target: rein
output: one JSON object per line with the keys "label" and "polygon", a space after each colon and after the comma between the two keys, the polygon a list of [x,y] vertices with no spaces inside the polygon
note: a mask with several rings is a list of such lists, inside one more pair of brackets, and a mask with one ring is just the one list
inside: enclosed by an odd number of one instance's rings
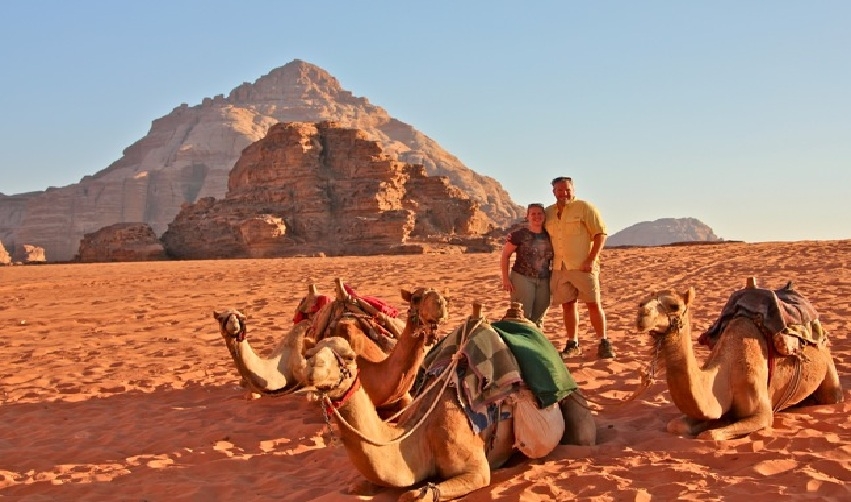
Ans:
{"label": "rein", "polygon": [[[412,428],[392,440],[385,442],[380,442],[374,439],[367,437],[344,419],[338,410],[338,406],[334,406],[332,401],[327,395],[323,394],[323,401],[326,405],[325,410],[331,413],[343,425],[362,440],[374,446],[388,446],[396,444],[411,436],[425,421],[429,417],[436,407],[440,397],[444,393],[450,382],[458,363],[462,357],[463,342],[472,331],[482,323],[485,319],[480,319],[470,328],[466,322],[462,333],[458,351],[453,356],[450,363],[411,403],[388,420],[392,420],[411,407],[422,400],[425,395],[441,381],[442,385],[426,413],[422,415]],[[326,413],[326,423],[330,424],[329,418]],[[342,362],[341,358],[337,356],[338,362]]]}
{"label": "rein", "polygon": [[[664,332],[655,330],[650,331],[654,341],[652,353],[652,358],[645,369],[639,370],[640,382],[637,388],[631,395],[624,399],[609,399],[611,405],[620,405],[629,403],[645,392],[655,380],[658,363],[660,357],[662,345],[665,336],[674,333],[678,333],[684,325],[683,318],[688,311],[688,307],[681,313],[673,313],[667,312],[668,322],[668,326]],[[600,406],[604,405],[601,401],[590,399],[581,391],[577,390],[584,399],[589,402]],[[594,411],[589,407],[576,399],[576,402],[587,409]]]}
{"label": "rein", "polygon": [[[661,349],[662,337],[654,337],[653,356],[646,369],[639,370],[640,382],[637,388],[631,395],[624,399],[620,399],[608,398],[609,403],[613,405],[622,405],[631,402],[646,391],[655,380],[655,375]],[[591,399],[578,389],[574,392],[579,394],[586,401],[599,406],[605,405],[597,399]],[[596,411],[575,398],[574,399],[579,405],[591,411]]]}

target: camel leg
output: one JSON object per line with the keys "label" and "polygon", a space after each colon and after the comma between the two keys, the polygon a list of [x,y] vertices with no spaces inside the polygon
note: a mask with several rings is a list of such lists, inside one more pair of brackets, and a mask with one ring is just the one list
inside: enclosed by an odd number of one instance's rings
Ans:
{"label": "camel leg", "polygon": [[698,435],[699,439],[726,440],[744,436],[753,432],[765,429],[770,429],[773,421],[773,414],[770,408],[764,407],[759,410],[756,414],[736,420],[728,425],[720,427],[708,429]]}
{"label": "camel leg", "polygon": [[349,487],[348,494],[359,496],[373,496],[385,490],[385,487],[377,485],[365,479],[358,479]]}
{"label": "camel leg", "polygon": [[565,444],[589,446],[596,444],[596,425],[594,417],[585,399],[579,391],[575,391],[558,403],[565,423],[565,430],[559,444]]}
{"label": "camel leg", "polygon": [[[405,492],[397,499],[401,502],[449,500],[458,498],[468,494],[475,490],[488,486],[490,483],[490,469],[486,458],[483,458],[485,464],[479,468],[469,472],[466,472],[433,485],[428,485]],[[434,497],[439,495],[439,499]]]}
{"label": "camel leg", "polygon": [[843,401],[844,397],[842,387],[839,378],[833,359],[828,355],[828,362],[826,375],[824,380],[819,386],[813,394],[815,401],[819,404],[835,404]]}
{"label": "camel leg", "polygon": [[697,435],[707,430],[722,427],[731,423],[728,418],[714,419],[709,420],[701,419],[695,419],[684,415],[673,419],[667,424],[667,431],[674,434],[681,435],[688,435],[692,436]]}

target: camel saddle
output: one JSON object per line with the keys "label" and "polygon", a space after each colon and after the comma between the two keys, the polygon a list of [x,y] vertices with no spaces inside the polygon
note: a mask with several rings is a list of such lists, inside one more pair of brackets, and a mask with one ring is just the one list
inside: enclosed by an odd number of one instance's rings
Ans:
{"label": "camel saddle", "polygon": [[779,353],[785,355],[796,353],[803,344],[817,345],[826,343],[827,335],[818,320],[818,313],[809,301],[791,287],[793,283],[789,282],[783,288],[775,290],[759,288],[747,288],[736,291],[730,296],[719,317],[699,338],[699,344],[713,348],[730,320],[741,315],[753,319]]}

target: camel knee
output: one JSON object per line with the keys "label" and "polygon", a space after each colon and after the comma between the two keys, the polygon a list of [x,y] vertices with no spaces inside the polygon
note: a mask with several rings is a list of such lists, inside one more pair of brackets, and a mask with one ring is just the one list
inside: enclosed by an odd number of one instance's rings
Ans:
{"label": "camel knee", "polygon": [[587,407],[587,401],[577,392],[576,391],[558,403],[565,423],[565,429],[559,444],[565,444],[587,446],[591,446],[596,444],[596,423],[593,415]]}

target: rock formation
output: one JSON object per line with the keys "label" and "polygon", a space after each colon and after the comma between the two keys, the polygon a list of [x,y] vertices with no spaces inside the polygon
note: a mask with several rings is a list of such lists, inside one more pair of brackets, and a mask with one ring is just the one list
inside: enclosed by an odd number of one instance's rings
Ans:
{"label": "rock formation", "polygon": [[317,66],[295,60],[250,83],[245,83],[233,89],[227,97],[220,95],[193,106],[182,104],[163,117],[154,120],[147,135],[124,150],[122,157],[106,168],[71,185],[12,196],[0,195],[0,240],[11,247],[25,243],[43,247],[51,261],[66,261],[73,258],[84,235],[118,222],[145,222],[160,236],[183,205],[207,197],[221,198],[226,194],[228,175],[244,148],[263,137],[272,125],[279,122],[298,121],[314,122],[333,120],[344,126],[362,129],[388,154],[403,162],[421,164],[430,176],[444,176],[478,203],[481,210],[496,226],[507,225],[524,214],[495,179],[475,173],[431,139],[410,126],[393,118],[383,109],[343,89],[335,78]]}
{"label": "rock formation", "polygon": [[326,121],[317,123],[297,122],[281,123],[272,127],[266,137],[246,148],[230,174],[227,195],[221,200],[206,196],[193,204],[185,204],[162,238],[167,254],[177,259],[254,258],[310,254],[351,255],[424,252],[422,243],[448,236],[481,240],[493,227],[492,220],[482,212],[478,203],[452,184],[447,177],[427,175],[422,165],[401,162],[362,130],[344,127],[338,123]]}
{"label": "rock formation", "polygon": [[166,258],[164,247],[150,226],[144,223],[119,223],[102,228],[95,232],[86,234],[80,242],[78,260],[82,262],[108,262],[149,261],[162,260]]}
{"label": "rock formation", "polygon": [[694,218],[665,218],[652,221],[646,221],[635,224],[620,231],[608,237],[606,241],[606,247],[623,246],[659,246],[679,242],[713,242],[722,241],[709,226]]}
{"label": "rock formation", "polygon": [[12,263],[12,259],[10,255],[0,240],[0,265],[9,265]]}
{"label": "rock formation", "polygon": [[23,263],[27,264],[32,263],[42,263],[46,262],[46,256],[45,251],[42,247],[26,244],[17,244],[12,253],[12,260],[16,263]]}

